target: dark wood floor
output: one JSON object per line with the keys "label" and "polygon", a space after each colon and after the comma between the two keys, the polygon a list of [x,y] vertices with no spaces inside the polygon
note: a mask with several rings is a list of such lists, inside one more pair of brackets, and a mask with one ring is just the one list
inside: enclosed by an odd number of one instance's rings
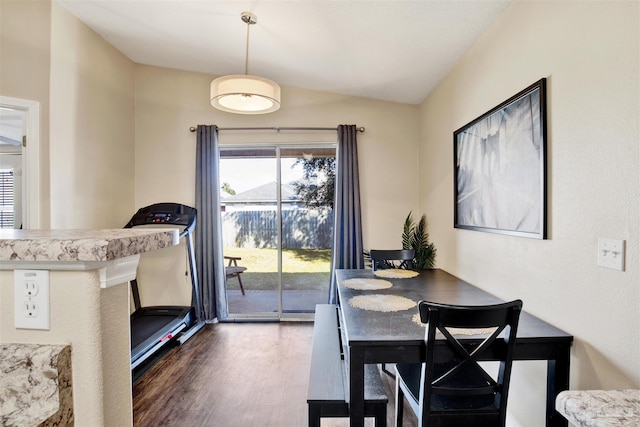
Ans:
{"label": "dark wood floor", "polygon": [[[277,427],[303,427],[307,425],[307,411],[306,398],[312,331],[312,323],[229,323],[208,325],[181,347],[174,347],[166,357],[145,374],[136,384],[133,391],[134,427],[156,426]],[[390,400],[388,410],[388,425],[392,427],[394,407],[392,385],[385,374]],[[349,426],[347,419],[323,419],[323,427]],[[405,426],[415,425],[415,418],[405,416]],[[372,426],[373,422],[367,419],[367,425]],[[406,415],[412,412],[407,408]]]}

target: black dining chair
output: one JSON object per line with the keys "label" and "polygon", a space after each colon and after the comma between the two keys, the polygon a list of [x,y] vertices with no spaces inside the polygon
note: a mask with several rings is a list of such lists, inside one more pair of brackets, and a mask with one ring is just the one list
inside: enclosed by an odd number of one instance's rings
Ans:
{"label": "black dining chair", "polygon": [[415,250],[411,249],[389,250],[376,250],[372,249],[369,254],[371,259],[372,269],[374,271],[381,269],[397,268],[402,269],[413,269],[413,260],[415,257]]}
{"label": "black dining chair", "polygon": [[[457,306],[421,301],[419,305],[420,320],[426,324],[425,339],[426,348],[423,363],[396,365],[396,426],[402,426],[404,396],[418,419],[418,425],[422,427],[465,426],[505,426],[506,408],[517,327],[522,306],[522,300],[516,300],[511,302],[486,306]],[[478,361],[487,358],[485,352],[492,354],[489,359],[499,361],[498,373],[490,374]],[[436,340],[436,334],[441,335],[446,339]],[[473,329],[477,335],[472,337]]]}
{"label": "black dining chair", "polygon": [[[415,257],[415,250],[411,249],[387,250],[376,250],[372,249],[369,254],[371,259],[372,271],[374,272],[380,269],[388,269],[392,268],[405,269],[409,270],[413,268],[413,260]],[[394,373],[386,369],[386,364],[382,362],[381,367],[382,371],[394,378]]]}

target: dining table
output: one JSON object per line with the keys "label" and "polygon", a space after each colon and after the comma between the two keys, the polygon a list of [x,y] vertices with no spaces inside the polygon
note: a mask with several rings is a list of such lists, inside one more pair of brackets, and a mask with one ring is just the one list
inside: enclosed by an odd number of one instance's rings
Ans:
{"label": "dining table", "polygon": [[[434,269],[411,272],[377,270],[376,274],[370,269],[336,269],[340,328],[348,373],[350,427],[364,427],[364,368],[366,364],[393,363],[420,363],[425,355],[425,327],[420,321],[418,311],[419,300],[458,305],[486,305],[500,303],[505,301],[440,269]],[[572,335],[528,313],[525,300],[518,327],[514,359],[514,368],[522,360],[539,360],[547,362],[546,417],[546,426],[567,426],[567,420],[555,410],[555,399],[559,392],[569,389],[570,359],[570,350],[573,339]],[[457,339],[482,341],[482,337],[462,335]],[[490,348],[483,360],[493,360]]]}

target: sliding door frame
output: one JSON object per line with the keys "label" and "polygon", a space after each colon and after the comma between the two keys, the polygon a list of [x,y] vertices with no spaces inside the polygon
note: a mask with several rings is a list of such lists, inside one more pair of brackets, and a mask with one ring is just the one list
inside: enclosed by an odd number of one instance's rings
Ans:
{"label": "sliding door frame", "polygon": [[[276,207],[277,219],[276,223],[277,231],[276,245],[277,255],[277,312],[273,313],[264,312],[250,313],[235,313],[228,310],[228,318],[225,320],[234,321],[312,321],[314,317],[314,313],[298,312],[283,312],[283,234],[282,189],[282,164],[281,149],[335,149],[337,154],[337,142],[308,143],[267,143],[233,144],[220,144],[220,149],[221,153],[227,150],[242,150],[263,149],[268,150],[272,149],[275,151],[276,169]],[[327,283],[327,295],[329,284]]]}

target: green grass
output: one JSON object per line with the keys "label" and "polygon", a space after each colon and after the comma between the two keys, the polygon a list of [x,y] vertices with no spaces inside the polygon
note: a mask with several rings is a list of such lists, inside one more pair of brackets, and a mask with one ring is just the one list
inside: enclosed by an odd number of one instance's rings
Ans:
{"label": "green grass", "polygon": [[[302,289],[306,290],[315,289],[328,289],[329,283],[331,249],[284,249],[282,262],[283,268],[282,281],[284,290]],[[270,248],[224,248],[224,256],[234,256],[243,258],[237,264],[247,267],[247,271],[242,274],[242,278],[245,290],[270,290],[277,289],[277,250]],[[238,282],[235,278],[228,281],[228,289],[239,289]]]}
{"label": "green grass", "polygon": [[[282,263],[284,272],[308,273],[329,272],[331,251],[330,249],[283,249]],[[248,268],[253,272],[277,272],[277,250],[274,248],[224,248],[224,256],[235,256],[243,258],[238,263]]]}

